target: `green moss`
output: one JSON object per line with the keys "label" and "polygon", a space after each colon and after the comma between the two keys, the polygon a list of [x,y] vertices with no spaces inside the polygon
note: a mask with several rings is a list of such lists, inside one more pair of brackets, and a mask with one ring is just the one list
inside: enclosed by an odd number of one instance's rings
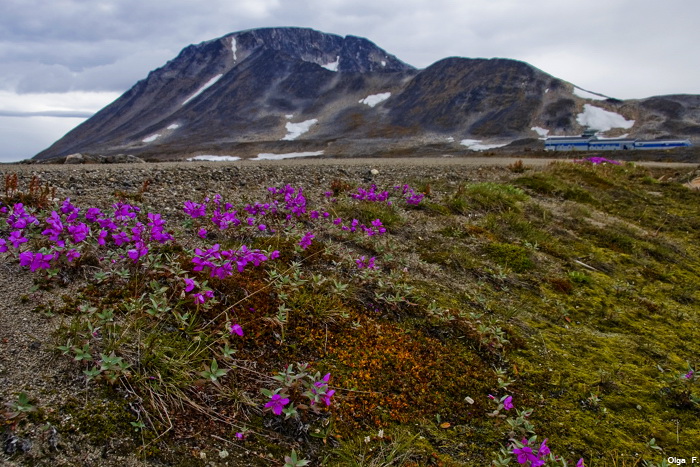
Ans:
{"label": "green moss", "polygon": [[133,452],[141,443],[140,436],[135,432],[131,422],[137,421],[136,415],[130,412],[128,402],[124,401],[118,394],[106,390],[102,392],[102,397],[92,397],[86,400],[75,399],[61,407],[60,413],[64,415],[53,423],[60,427],[59,432],[70,432],[85,435],[91,444],[98,446],[113,445],[116,440],[122,453]]}
{"label": "green moss", "polygon": [[524,272],[534,268],[535,265],[530,256],[530,254],[525,248],[512,244],[496,243],[486,245],[485,250],[496,263],[509,268],[518,273]]}
{"label": "green moss", "polygon": [[447,207],[453,212],[457,214],[466,214],[472,211],[491,212],[503,212],[515,210],[519,210],[519,203],[528,199],[528,196],[520,189],[514,186],[488,182],[465,185],[461,185],[451,197],[447,199]]}

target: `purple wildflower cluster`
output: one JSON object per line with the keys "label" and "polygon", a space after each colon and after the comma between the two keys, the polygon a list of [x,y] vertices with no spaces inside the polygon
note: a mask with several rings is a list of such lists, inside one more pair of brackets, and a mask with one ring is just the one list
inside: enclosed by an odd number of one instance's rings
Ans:
{"label": "purple wildflower cluster", "polygon": [[[356,193],[349,194],[355,200],[374,202],[386,202],[387,205],[392,205],[392,201],[389,200],[390,192],[386,190],[382,191],[378,191],[377,186],[373,184],[367,189],[358,186]],[[423,193],[418,193],[407,184],[400,186],[395,186],[393,187],[395,191],[400,193],[406,203],[410,205],[418,205],[424,197]]]}
{"label": "purple wildflower cluster", "polygon": [[[223,280],[234,274],[234,269],[241,274],[249,265],[257,267],[266,261],[278,258],[280,253],[276,250],[266,254],[258,249],[250,249],[244,244],[238,249],[222,250],[218,243],[205,250],[196,247],[191,262],[195,265],[192,272],[208,272],[210,277]],[[214,297],[213,291],[201,286],[199,291],[191,295],[196,304],[203,304]],[[198,285],[194,279],[184,278],[186,293],[192,292]]]}
{"label": "purple wildflower cluster", "polygon": [[[284,412],[287,417],[296,413],[297,408],[309,409],[318,413],[321,401],[326,407],[330,407],[335,390],[329,388],[331,373],[326,373],[322,378],[320,372],[313,374],[307,373],[308,364],[298,364],[296,371],[293,364],[272,378],[282,383],[283,387],[279,387],[275,390],[261,389],[262,393],[269,398],[264,408],[279,416]],[[308,399],[308,405],[304,404],[296,406],[292,399],[298,400],[300,396]]]}
{"label": "purple wildflower cluster", "polygon": [[394,189],[397,190],[401,190],[401,194],[407,204],[416,206],[420,204],[423,199],[425,195],[417,192],[407,184],[400,186],[395,186]]}
{"label": "purple wildflower cluster", "polygon": [[151,242],[165,243],[173,239],[172,235],[165,230],[165,222],[159,214],[148,213],[146,224],[137,219],[141,208],[123,203],[113,204],[111,213],[103,213],[99,208],[90,208],[84,211],[72,204],[69,198],[64,200],[57,212],[53,210],[42,220],[29,213],[22,203],[13,204],[11,211],[7,206],[0,207],[0,213],[7,214],[6,223],[12,230],[7,238],[0,238],[0,252],[9,252],[9,244],[16,250],[20,250],[22,244],[28,243],[29,237],[40,235],[50,242],[50,246],[37,251],[17,251],[17,256],[21,266],[29,267],[32,272],[41,269],[51,269],[62,257],[68,262],[72,262],[81,256],[81,251],[89,240],[94,239],[98,246],[113,246],[123,249],[126,256],[136,262],[148,253]]}
{"label": "purple wildflower cluster", "polygon": [[[379,202],[383,202],[388,200],[389,196],[389,191],[385,191],[377,192],[377,186],[373,183],[368,190],[358,186],[356,193],[350,194],[351,198],[362,201]],[[391,205],[391,202],[386,203]]]}
{"label": "purple wildflower cluster", "polygon": [[306,250],[310,245],[311,247],[312,239],[316,237],[315,236],[312,232],[307,232],[302,238],[299,243],[299,245],[302,249]]}
{"label": "purple wildflower cluster", "polygon": [[355,260],[356,266],[357,264],[358,269],[376,269],[376,266],[375,262],[376,258],[374,257],[366,258],[364,255],[359,258]]}
{"label": "purple wildflower cluster", "polygon": [[386,229],[380,219],[376,219],[371,222],[371,227],[369,227],[364,224],[360,224],[357,219],[352,219],[349,224],[344,224],[342,218],[337,218],[333,220],[333,224],[340,227],[344,231],[351,232],[353,233],[359,230],[363,232],[368,236],[381,235],[386,233]]}
{"label": "purple wildflower cluster", "polygon": [[[343,231],[354,232],[360,231],[369,236],[384,234],[386,230],[379,219],[372,221],[370,226],[362,224],[355,218],[346,223],[340,218],[333,218],[330,213],[326,211],[322,212],[317,210],[307,211],[307,202],[302,189],[286,185],[282,188],[268,187],[270,202],[250,204],[237,211],[232,204],[223,202],[220,195],[216,195],[212,198],[206,198],[201,204],[189,200],[184,203],[183,212],[193,219],[207,218],[207,212],[211,211],[209,218],[214,225],[221,231],[234,227],[246,229],[259,234],[269,233],[273,234],[277,231],[272,227],[276,221],[284,221],[287,226],[296,221],[307,221],[326,220]],[[303,249],[307,249],[315,235],[308,232],[299,244]],[[206,239],[208,232],[206,226],[203,222],[198,231],[200,238]]]}
{"label": "purple wildflower cluster", "polygon": [[222,250],[219,244],[216,244],[205,250],[199,248],[195,248],[192,261],[195,265],[193,271],[197,272],[202,271],[208,271],[210,276],[218,278],[222,280],[233,274],[234,267],[241,274],[250,263],[256,267],[269,259],[276,259],[279,255],[279,251],[274,251],[267,255],[260,250],[256,249],[252,250],[245,245],[236,250]]}
{"label": "purple wildflower cluster", "polygon": [[575,160],[575,162],[580,163],[589,163],[594,165],[607,164],[618,165],[622,165],[619,161],[608,159],[604,157],[597,156],[594,156],[579,160]]}
{"label": "purple wildflower cluster", "polygon": [[327,407],[331,405],[331,397],[335,394],[335,390],[328,389],[328,385],[330,378],[331,374],[327,373],[321,380],[313,382],[310,388],[311,395],[312,395],[310,403],[313,407],[321,399]]}
{"label": "purple wildflower cluster", "polygon": [[[557,461],[561,460],[559,457],[552,454],[550,449],[547,445],[548,440],[546,437],[538,447],[534,444],[535,436],[529,440],[524,438],[519,442],[511,438],[510,453],[515,455],[518,463],[527,467],[539,467],[545,465],[548,460]],[[495,414],[502,408],[507,411],[515,409],[512,396],[508,395],[498,399],[489,393],[488,398],[498,402],[499,406]],[[516,411],[521,419],[527,418],[532,411]],[[583,457],[577,461],[576,467],[585,467]],[[509,422],[511,426],[515,426],[519,423],[519,419],[511,419]]]}

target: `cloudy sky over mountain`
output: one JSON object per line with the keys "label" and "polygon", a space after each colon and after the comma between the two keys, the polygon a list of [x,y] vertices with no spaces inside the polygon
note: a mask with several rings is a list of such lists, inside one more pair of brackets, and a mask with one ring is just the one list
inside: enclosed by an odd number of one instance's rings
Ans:
{"label": "cloudy sky over mountain", "polygon": [[695,0],[589,0],[585,2],[566,0],[210,0],[203,2],[182,0],[3,0],[0,9],[0,161],[19,160],[33,156],[146,76],[149,71],[163,65],[186,46],[240,30],[259,27],[284,26],[310,27],[324,32],[365,37],[407,63],[420,68],[448,56],[512,58],[522,60],[583,88],[624,99],[675,93],[700,94],[700,29],[696,25],[700,12],[700,3]]}

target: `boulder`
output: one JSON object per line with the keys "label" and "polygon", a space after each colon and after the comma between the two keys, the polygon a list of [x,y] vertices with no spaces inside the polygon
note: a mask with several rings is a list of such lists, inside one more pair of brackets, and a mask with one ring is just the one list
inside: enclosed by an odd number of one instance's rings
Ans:
{"label": "boulder", "polygon": [[64,162],[64,164],[81,164],[85,163],[85,159],[83,155],[79,153],[75,153],[67,156]]}

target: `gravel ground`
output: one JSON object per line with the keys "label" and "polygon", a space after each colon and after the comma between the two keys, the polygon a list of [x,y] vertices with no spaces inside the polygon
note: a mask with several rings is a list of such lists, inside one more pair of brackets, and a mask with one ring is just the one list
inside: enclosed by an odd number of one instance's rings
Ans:
{"label": "gravel ground", "polygon": [[[444,158],[426,159],[317,159],[270,161],[148,163],[125,165],[0,165],[0,176],[17,173],[23,190],[33,176],[56,188],[56,198],[61,200],[67,197],[79,207],[107,207],[113,203],[115,192],[137,193],[147,179],[149,184],[143,201],[149,210],[162,213],[166,218],[180,216],[183,202],[188,199],[200,200],[205,196],[219,193],[227,200],[259,200],[268,186],[299,185],[312,194],[327,191],[332,180],[340,179],[356,183],[398,184],[418,178],[446,182],[504,180],[515,176],[506,167],[520,158]],[[70,293],[70,288],[48,292],[28,293],[33,284],[32,275],[14,263],[2,262],[0,266],[0,389],[0,402],[4,404],[16,399],[17,393],[24,392],[43,410],[50,411],[72,397],[88,397],[80,371],[66,359],[56,356],[53,332],[63,318],[46,316],[35,311],[37,304],[50,302],[56,295]],[[35,426],[25,439],[17,439],[8,434],[1,434],[0,465],[142,465],[135,457],[119,457],[108,445],[99,450],[85,442],[79,434],[66,435],[54,432],[52,428]],[[677,168],[679,172],[688,173],[697,168],[697,164],[642,163],[646,165]],[[550,163],[552,159],[523,159],[525,167],[540,167]],[[10,458],[8,451],[26,448],[28,453]]]}

